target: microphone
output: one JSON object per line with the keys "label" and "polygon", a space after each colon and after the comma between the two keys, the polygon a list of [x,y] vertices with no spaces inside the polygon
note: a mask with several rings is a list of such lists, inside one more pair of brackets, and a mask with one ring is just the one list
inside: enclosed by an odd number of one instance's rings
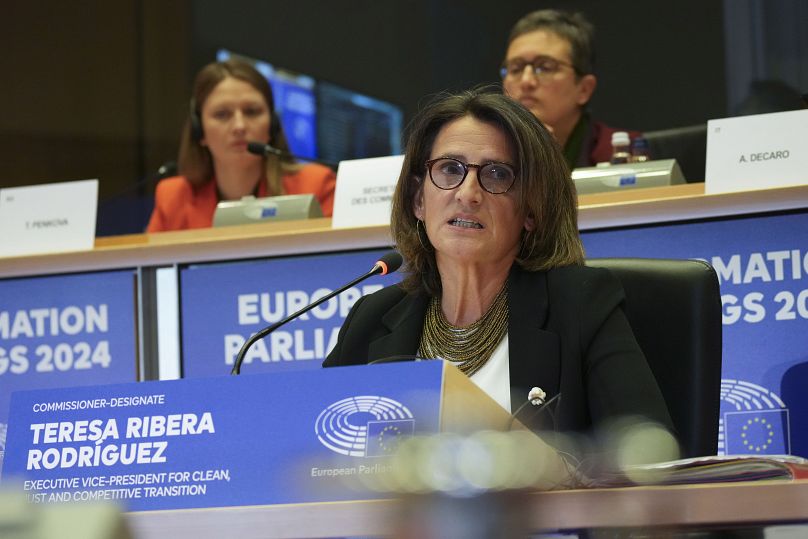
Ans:
{"label": "microphone", "polygon": [[539,387],[534,387],[530,391],[528,395],[528,399],[532,405],[537,406],[544,404],[546,400],[546,392]]}
{"label": "microphone", "polygon": [[516,411],[512,413],[507,426],[505,430],[510,430],[517,417],[527,405],[532,405],[536,407],[528,420],[528,423],[534,420],[534,418],[545,411],[550,417],[555,429],[555,418],[549,406],[556,400],[560,401],[561,393],[558,393],[549,399],[546,399],[546,394],[541,388],[533,387],[528,394],[528,398]]}
{"label": "microphone", "polygon": [[173,161],[167,161],[160,166],[156,172],[148,174],[134,183],[103,197],[99,198],[99,208],[113,200],[141,188],[148,187],[167,177],[178,175],[177,163]]}
{"label": "microphone", "polygon": [[318,163],[333,169],[336,169],[338,165],[330,162],[320,160],[313,158],[300,156],[287,151],[282,150],[269,144],[255,141],[248,142],[247,151],[256,155],[266,156],[271,154],[281,157],[290,157],[294,159]]}
{"label": "microphone", "polygon": [[254,343],[268,335],[283,325],[305,313],[317,306],[370,277],[376,275],[384,275],[395,272],[401,266],[403,259],[401,255],[395,250],[391,250],[383,255],[374,265],[370,271],[323,297],[281,320],[261,330],[250,337],[244,344],[238,353],[231,371],[231,375],[239,375],[241,366],[248,350]]}

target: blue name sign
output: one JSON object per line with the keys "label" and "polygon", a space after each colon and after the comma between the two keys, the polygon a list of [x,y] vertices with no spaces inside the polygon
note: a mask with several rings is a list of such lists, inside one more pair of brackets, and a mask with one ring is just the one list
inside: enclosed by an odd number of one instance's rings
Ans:
{"label": "blue name sign", "polygon": [[136,379],[135,275],[130,270],[0,280],[0,462],[5,444],[9,397],[13,391],[32,389],[129,382]]}
{"label": "blue name sign", "polygon": [[443,371],[442,361],[261,374],[18,392],[12,396],[11,417],[3,478],[21,481],[30,501],[37,503],[116,499],[129,511],[308,502],[368,498],[367,493],[345,487],[345,477],[391,473],[388,457],[402,436],[438,431]]}
{"label": "blue name sign", "polygon": [[[217,376],[228,373],[242,345],[251,335],[297,311],[368,271],[386,250],[342,254],[302,256],[251,261],[195,265],[183,269],[180,276],[181,296],[183,377]],[[372,277],[315,308],[254,344],[245,356],[242,372],[246,373],[317,369],[336,342],[339,329],[353,304],[361,297],[399,281],[399,275],[393,274],[382,277]]]}
{"label": "blue name sign", "polygon": [[626,256],[676,258],[699,258],[707,261],[716,269],[720,283],[723,309],[723,359],[718,454],[795,454],[808,457],[808,396],[805,389],[808,378],[808,250],[805,239],[808,228],[808,213],[742,217],[706,222],[651,226],[583,233],[583,237],[588,257]]}

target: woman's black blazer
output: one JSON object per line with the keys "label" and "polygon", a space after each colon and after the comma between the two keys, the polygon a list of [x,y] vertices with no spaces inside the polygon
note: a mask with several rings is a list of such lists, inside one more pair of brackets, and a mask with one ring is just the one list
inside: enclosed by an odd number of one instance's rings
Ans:
{"label": "woman's black blazer", "polygon": [[[568,266],[540,272],[528,272],[514,265],[508,277],[509,335],[509,364],[512,410],[518,409],[526,400],[530,388],[537,386],[543,389],[549,398],[562,392],[554,414],[555,428],[566,431],[586,431],[623,416],[643,416],[672,429],[671,419],[659,388],[623,312],[624,293],[621,286],[608,270],[579,266]],[[337,343],[322,365],[326,367],[363,364],[394,355],[415,355],[418,350],[428,299],[427,295],[407,293],[395,285],[361,298],[353,307],[342,326]],[[526,413],[521,419],[529,423],[531,419]]]}

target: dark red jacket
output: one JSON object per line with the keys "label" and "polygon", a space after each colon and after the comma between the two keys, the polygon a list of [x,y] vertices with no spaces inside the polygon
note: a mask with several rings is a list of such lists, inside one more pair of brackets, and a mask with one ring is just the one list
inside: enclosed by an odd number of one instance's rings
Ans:
{"label": "dark red jacket", "polygon": [[601,122],[592,120],[590,123],[589,130],[584,139],[581,152],[578,157],[576,167],[583,167],[594,166],[600,162],[607,162],[611,159],[612,153],[611,137],[614,132],[621,131],[627,131],[631,140],[637,137],[641,136],[641,132],[622,129],[612,128]]}

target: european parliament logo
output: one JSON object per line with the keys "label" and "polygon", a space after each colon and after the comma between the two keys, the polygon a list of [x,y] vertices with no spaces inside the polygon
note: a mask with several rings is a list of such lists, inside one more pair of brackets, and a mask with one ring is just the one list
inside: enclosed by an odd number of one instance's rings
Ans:
{"label": "european parliament logo", "polygon": [[365,456],[372,457],[388,456],[393,454],[397,450],[398,446],[403,439],[413,435],[414,431],[414,420],[405,420],[371,421],[367,423],[367,443]]}
{"label": "european parliament logo", "polygon": [[379,396],[356,396],[340,400],[326,407],[319,415],[315,423],[315,432],[319,441],[327,448],[339,454],[348,456],[369,457],[385,456],[393,453],[402,439],[413,434],[415,422],[413,415],[406,406],[390,398]]}
{"label": "european parliament logo", "polygon": [[746,381],[723,379],[721,387],[722,412],[719,427],[719,454],[790,454],[790,434],[789,411],[778,395],[761,386]]}

